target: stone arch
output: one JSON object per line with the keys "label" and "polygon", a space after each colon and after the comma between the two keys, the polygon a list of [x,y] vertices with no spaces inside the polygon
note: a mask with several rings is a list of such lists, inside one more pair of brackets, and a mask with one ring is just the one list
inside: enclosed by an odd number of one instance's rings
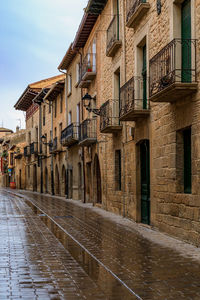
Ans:
{"label": "stone arch", "polygon": [[101,204],[102,202],[102,195],[101,178],[101,171],[100,166],[99,159],[97,154],[95,154],[94,163],[93,173],[94,177],[94,199],[95,203]]}
{"label": "stone arch", "polygon": [[56,164],[55,171],[55,193],[56,195],[60,195],[60,183],[59,172],[58,167]]}

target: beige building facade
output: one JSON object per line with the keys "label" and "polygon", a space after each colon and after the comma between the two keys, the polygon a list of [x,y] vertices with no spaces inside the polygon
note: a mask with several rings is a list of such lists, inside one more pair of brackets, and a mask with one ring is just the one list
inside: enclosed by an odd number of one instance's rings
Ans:
{"label": "beige building facade", "polygon": [[[37,91],[36,98],[43,99],[40,109],[32,104],[27,107],[26,100],[22,100],[24,109],[32,111],[27,119],[27,139],[31,142],[29,135],[37,137],[37,126],[42,119],[41,136],[42,136],[39,165],[42,159],[42,167],[37,167],[37,161],[28,159],[26,172],[35,175],[35,171],[28,168],[37,168],[37,178],[43,176],[43,191],[52,193],[52,186],[55,190],[55,194],[74,199],[80,199],[138,222],[150,225],[199,246],[200,230],[200,183],[199,162],[200,158],[199,131],[199,94],[198,83],[200,70],[199,45],[200,28],[199,17],[200,0],[171,0],[167,1],[113,0],[94,1],[89,0],[75,38],[66,53],[58,68],[64,75]],[[41,178],[34,184],[27,176],[26,188],[40,191]],[[50,153],[48,149],[57,137],[57,150]],[[16,106],[20,110],[20,100]],[[48,87],[47,91],[41,90]]]}

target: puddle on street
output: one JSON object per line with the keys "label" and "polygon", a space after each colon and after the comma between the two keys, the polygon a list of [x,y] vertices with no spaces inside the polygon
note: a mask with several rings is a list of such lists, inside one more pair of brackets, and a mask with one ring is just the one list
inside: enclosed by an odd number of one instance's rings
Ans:
{"label": "puddle on street", "polygon": [[[74,240],[70,234],[68,234],[48,216],[44,213],[36,206],[31,202],[25,199],[25,202],[33,211],[43,222],[61,243],[64,247],[78,263],[90,278],[98,285],[108,298],[113,300],[122,299],[128,300],[129,299],[141,299],[139,296],[135,295],[133,291],[129,290],[121,280],[115,277],[115,275],[103,265],[100,261],[87,251],[84,247],[80,245],[78,241]],[[71,218],[74,216],[68,215],[64,216],[54,216],[54,218]]]}

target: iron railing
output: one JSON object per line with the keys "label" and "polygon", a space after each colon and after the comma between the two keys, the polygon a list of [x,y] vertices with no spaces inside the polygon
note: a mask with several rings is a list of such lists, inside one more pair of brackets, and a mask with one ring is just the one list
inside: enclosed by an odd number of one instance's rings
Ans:
{"label": "iron railing", "polygon": [[120,125],[119,120],[119,106],[120,104],[119,99],[115,99],[117,100],[108,100],[101,106],[100,111],[100,129],[101,131],[105,129],[106,127],[111,126],[118,126]]}
{"label": "iron railing", "polygon": [[144,3],[148,3],[147,2],[146,0],[126,0],[126,22],[128,22],[132,16],[136,11],[140,4]]}
{"label": "iron railing", "polygon": [[135,110],[135,111],[140,110],[146,110],[150,108],[150,105],[147,93],[148,80],[146,78],[138,76],[134,76],[125,84],[120,89],[120,117],[124,116],[126,114],[130,111]]}
{"label": "iron railing", "polygon": [[51,140],[49,143],[49,153],[51,153],[57,150],[58,144],[58,139],[56,136],[53,140],[53,143]]}
{"label": "iron railing", "polygon": [[38,154],[38,143],[36,142],[34,142],[30,144],[30,154]]}
{"label": "iron railing", "polygon": [[196,64],[196,47],[197,41],[194,39],[174,39],[168,44],[150,60],[150,87],[149,93],[150,97],[161,91],[174,83],[191,83],[197,81]]}
{"label": "iron railing", "polygon": [[89,53],[84,57],[83,62],[81,68],[81,78],[79,79],[82,79],[87,72],[89,72],[87,73],[94,72],[95,74],[96,70],[96,53]]}
{"label": "iron railing", "polygon": [[115,15],[112,20],[107,30],[107,38],[106,51],[109,52],[109,51],[113,45],[116,41],[119,41],[119,15]]}
{"label": "iron railing", "polygon": [[97,134],[96,129],[97,128],[96,124],[96,117],[92,119],[87,119],[82,122],[79,127],[79,140],[80,142],[87,139],[95,139],[97,138]]}
{"label": "iron railing", "polygon": [[24,156],[26,157],[30,156],[30,148],[31,147],[27,146],[25,147],[24,148]]}
{"label": "iron railing", "polygon": [[62,129],[61,136],[61,143],[62,143],[68,139],[77,139],[78,141],[79,137],[79,123],[72,123],[63,130]]}

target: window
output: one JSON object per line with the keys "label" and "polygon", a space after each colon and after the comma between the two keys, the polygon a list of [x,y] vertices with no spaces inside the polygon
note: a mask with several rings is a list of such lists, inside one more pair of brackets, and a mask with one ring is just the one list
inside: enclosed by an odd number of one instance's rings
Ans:
{"label": "window", "polygon": [[116,150],[115,153],[115,189],[117,190],[121,190],[121,150]]}
{"label": "window", "polygon": [[60,113],[64,112],[63,111],[63,93],[61,93],[60,96]]}
{"label": "window", "polygon": [[80,121],[80,103],[78,103],[77,106],[77,122],[79,125]]}
{"label": "window", "polygon": [[49,113],[51,113],[51,107],[52,103],[50,101],[48,105],[49,105]]}
{"label": "window", "polygon": [[59,136],[61,139],[62,127],[62,123],[60,123],[59,126]]}
{"label": "window", "polygon": [[54,131],[54,137],[57,137],[57,128],[55,126]]}
{"label": "window", "polygon": [[30,165],[28,165],[28,178],[30,178]]}
{"label": "window", "polygon": [[68,76],[68,94],[71,94],[72,90],[72,76],[70,73]]}
{"label": "window", "polygon": [[176,168],[177,188],[177,192],[179,193],[183,193],[190,194],[192,190],[192,181],[191,160],[191,128],[187,128],[179,131],[177,131],[176,143],[177,141],[176,148]]}
{"label": "window", "polygon": [[191,193],[191,128],[190,128],[183,131],[183,136],[184,154],[184,193]]}
{"label": "window", "polygon": [[76,66],[76,82],[77,84],[80,80],[80,63],[77,63]]}
{"label": "window", "polygon": [[29,132],[28,135],[28,142],[30,145],[31,141],[31,132]]}
{"label": "window", "polygon": [[71,110],[68,114],[68,125],[70,125],[72,121],[72,114]]}
{"label": "window", "polygon": [[57,113],[57,99],[55,99],[54,104],[54,116],[56,119]]}
{"label": "window", "polygon": [[45,111],[46,107],[44,105],[43,107],[43,126],[45,126]]}
{"label": "window", "polygon": [[14,155],[12,151],[10,154],[10,164],[12,167],[14,160],[13,159],[13,155]]}

